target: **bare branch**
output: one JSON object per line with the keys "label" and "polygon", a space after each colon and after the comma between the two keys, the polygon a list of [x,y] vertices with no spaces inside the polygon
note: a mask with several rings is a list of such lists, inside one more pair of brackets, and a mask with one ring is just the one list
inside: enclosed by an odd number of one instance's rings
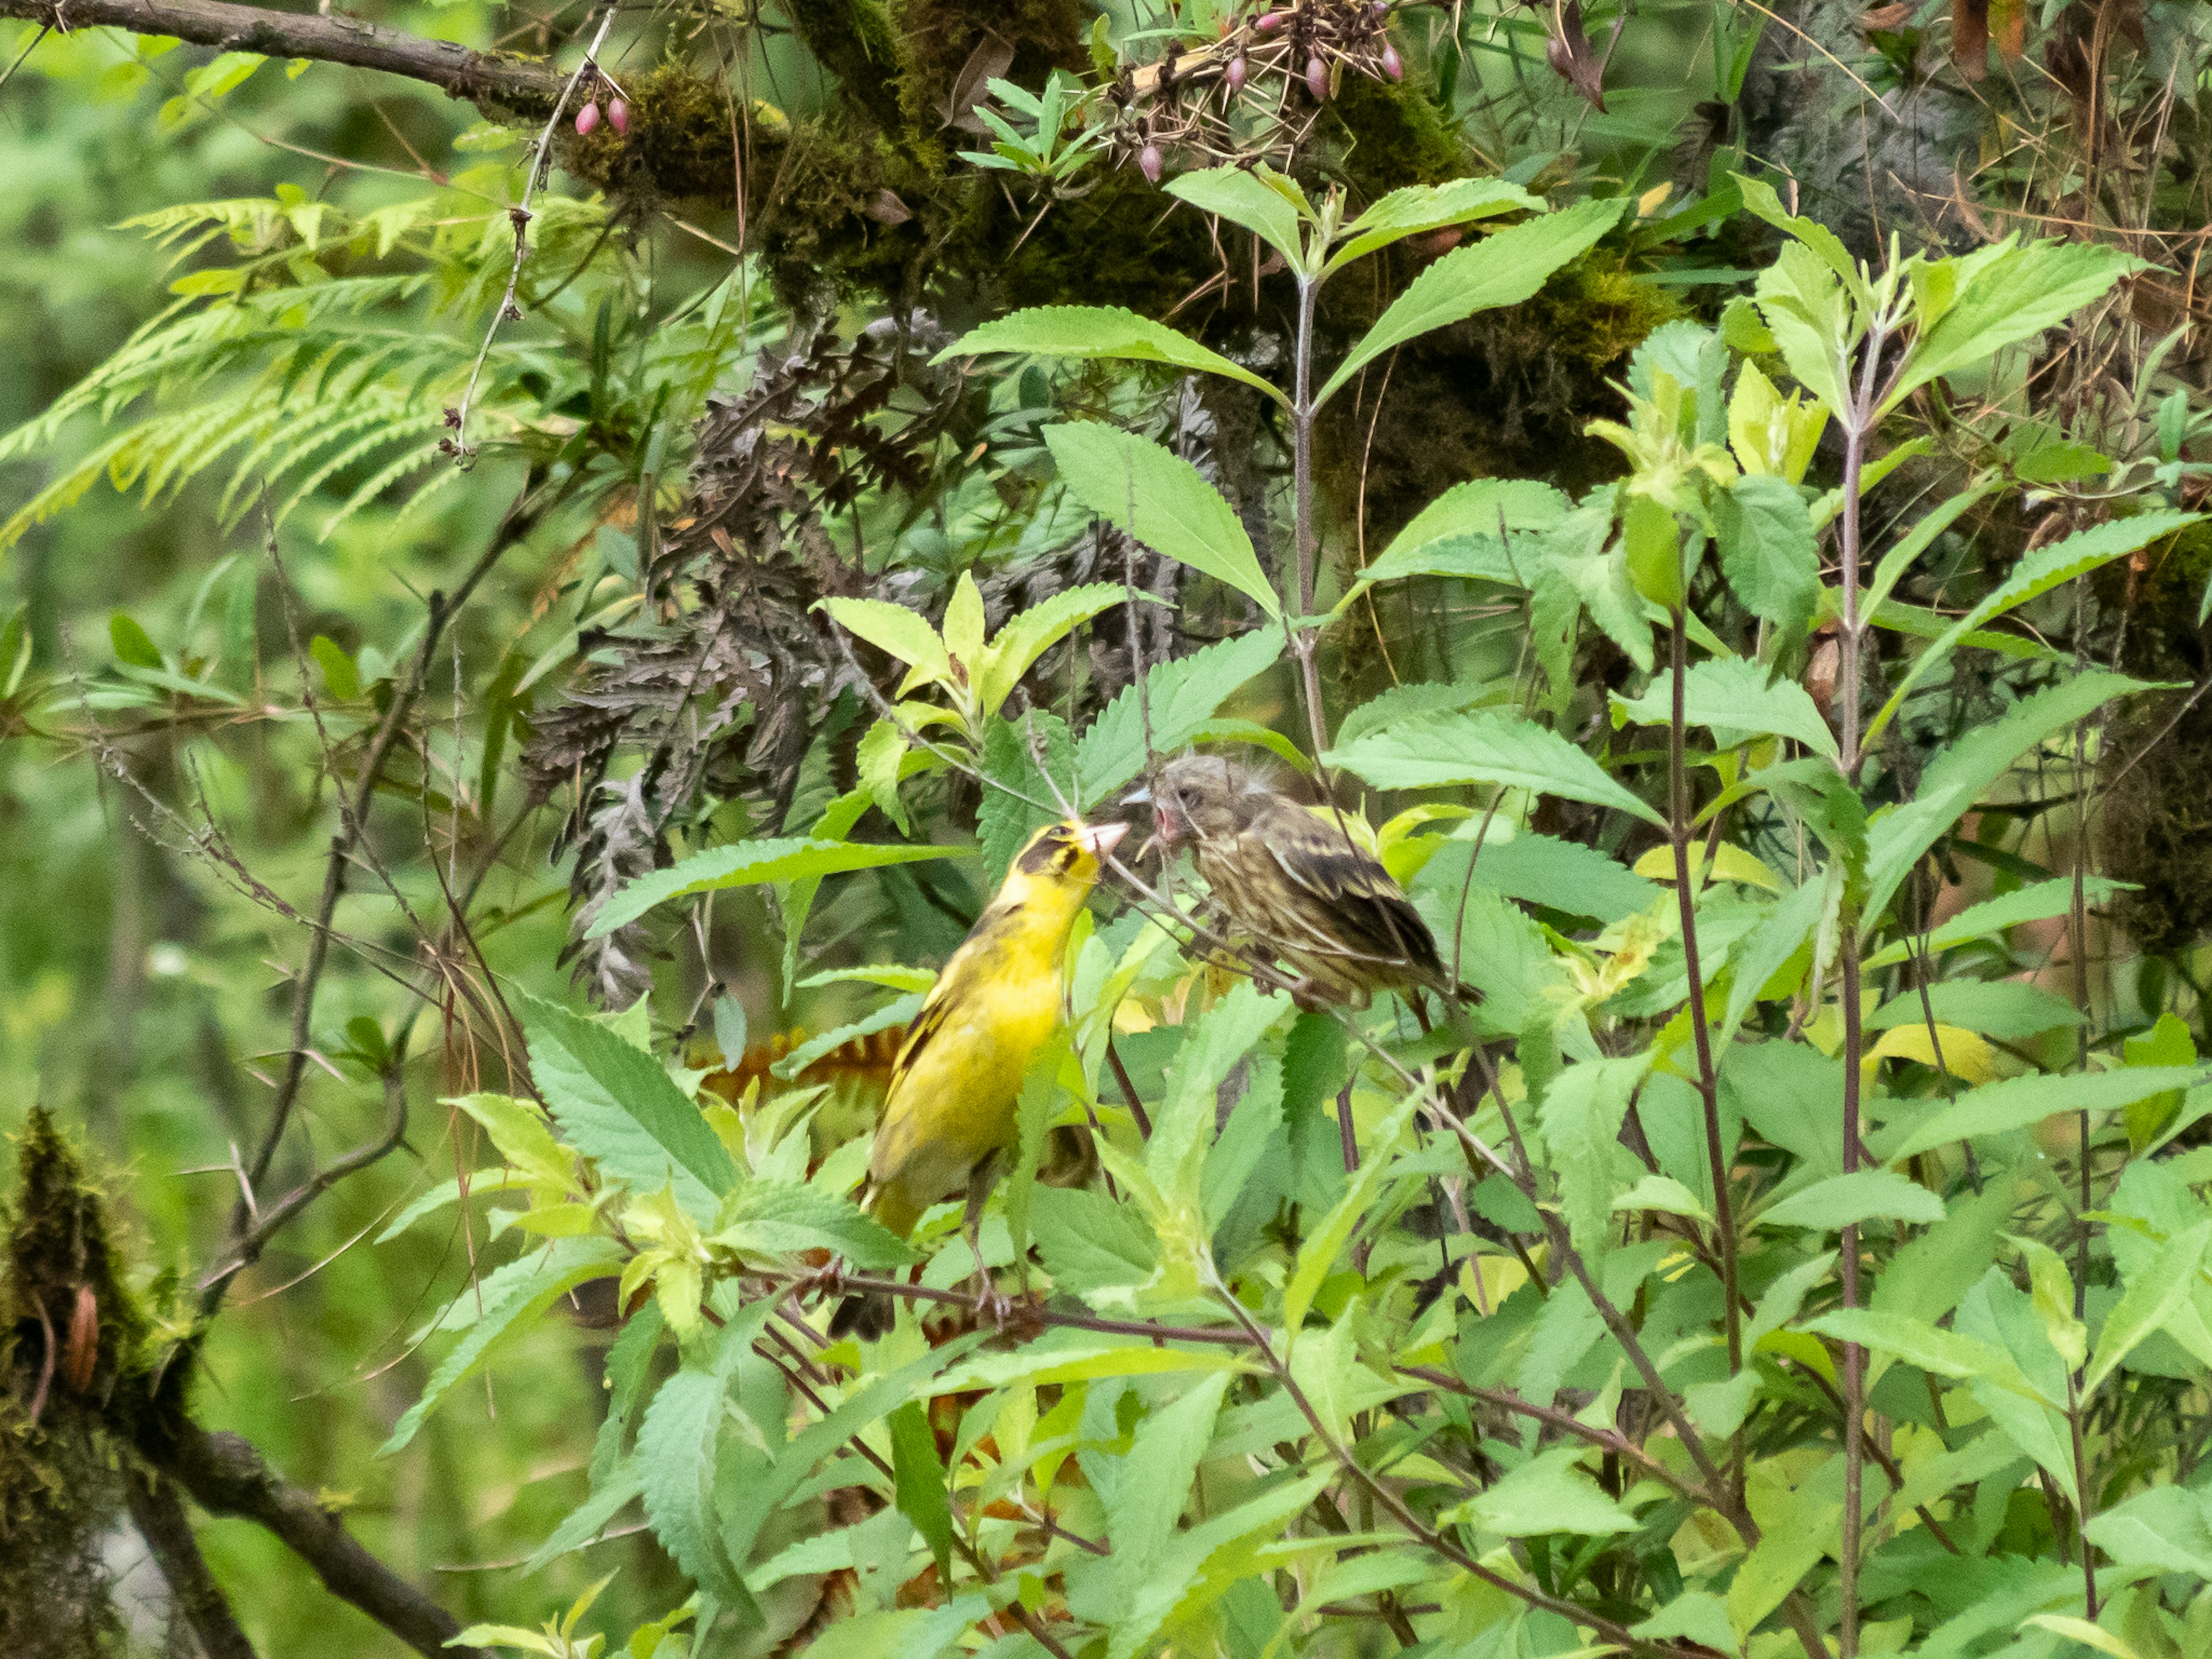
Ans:
{"label": "bare branch", "polygon": [[194,1423],[151,1413],[139,1431],[137,1450],[155,1468],[173,1479],[209,1514],[249,1518],[268,1529],[315,1570],[326,1588],[429,1659],[489,1659],[480,1649],[447,1645],[462,1628],[451,1613],[373,1555],[347,1532],[337,1516],[318,1503],[313,1494],[270,1469],[255,1446],[233,1433],[210,1433]]}
{"label": "bare branch", "polygon": [[174,1483],[168,1477],[135,1466],[125,1472],[125,1494],[133,1521],[160,1568],[172,1595],[176,1616],[182,1617],[207,1659],[256,1659],[255,1650],[237,1622],[228,1599],[200,1552]]}
{"label": "bare branch", "polygon": [[0,16],[24,19],[66,30],[94,26],[116,27],[138,34],[173,37],[195,44],[281,58],[323,61],[392,73],[434,86],[457,98],[534,118],[553,108],[564,77],[548,64],[513,54],[479,51],[380,27],[347,15],[283,12],[212,0],[0,0]]}

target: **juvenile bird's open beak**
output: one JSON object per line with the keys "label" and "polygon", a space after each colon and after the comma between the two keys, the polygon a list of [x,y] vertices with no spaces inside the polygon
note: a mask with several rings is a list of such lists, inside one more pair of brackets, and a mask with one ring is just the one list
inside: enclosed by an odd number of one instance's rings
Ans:
{"label": "juvenile bird's open beak", "polygon": [[1076,840],[1093,856],[1102,861],[1110,855],[1127,833],[1128,826],[1121,823],[1110,823],[1098,825],[1087,825],[1079,832]]}

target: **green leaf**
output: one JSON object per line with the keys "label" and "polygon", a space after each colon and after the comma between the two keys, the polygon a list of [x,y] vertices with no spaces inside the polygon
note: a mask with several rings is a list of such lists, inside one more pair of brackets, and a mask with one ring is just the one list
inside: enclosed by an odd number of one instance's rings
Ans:
{"label": "green leaf", "polygon": [[2140,1492],[2094,1516],[2084,1529],[2088,1538],[2123,1567],[2148,1567],[2163,1572],[2182,1573],[2198,1579],[2212,1578],[2212,1494],[2164,1484]]}
{"label": "green leaf", "polygon": [[[977,684],[976,700],[981,714],[995,714],[1038,658],[1081,623],[1123,602],[1131,591],[1122,584],[1093,583],[1066,590],[1007,620],[988,648]],[[1154,596],[1139,592],[1139,599],[1158,602]]]}
{"label": "green leaf", "polygon": [[945,1468],[939,1455],[935,1437],[920,1403],[909,1399],[890,1412],[885,1421],[891,1443],[896,1510],[907,1517],[930,1548],[937,1562],[942,1584],[950,1585],[953,1531]]}
{"label": "green leaf", "polygon": [[2036,240],[2021,246],[2004,242],[1942,264],[1958,267],[1960,280],[1956,296],[1914,343],[1904,370],[1876,417],[1898,407],[1914,390],[1941,376],[1956,374],[2063,322],[2073,313],[2102,297],[2124,276],[2144,268],[2143,262],[2111,246],[2094,241]]}
{"label": "green leaf", "polygon": [[1409,720],[1389,731],[1372,732],[1324,757],[1324,763],[1352,772],[1380,789],[1411,789],[1495,783],[1614,808],[1663,828],[1664,819],[1656,811],[1614,780],[1582,749],[1554,732],[1527,721],[1496,714],[1432,715]]}
{"label": "green leaf", "polygon": [[605,1176],[626,1182],[640,1196],[673,1182],[687,1211],[708,1218],[737,1177],[728,1154],[701,1114],[650,1053],[630,1045],[609,1027],[525,992],[516,993],[535,1082],[568,1142],[598,1162]]}
{"label": "green leaf", "polygon": [[1515,210],[1545,211],[1545,202],[1502,179],[1463,178],[1438,185],[1409,185],[1390,191],[1345,228],[1341,234],[1347,239],[1331,256],[1323,269],[1324,278],[1355,260],[1404,238]]}
{"label": "green leaf", "polygon": [[[1286,396],[1261,377],[1175,330],[1120,307],[1055,306],[1028,308],[978,327],[939,353],[933,362],[998,351],[1086,360],[1109,359],[1159,363],[1230,377],[1252,386],[1287,406]],[[1177,189],[1190,174],[1170,187],[1171,193],[1184,193]]]}
{"label": "green leaf", "polygon": [[1293,272],[1304,269],[1304,226],[1312,216],[1310,208],[1301,211],[1305,198],[1297,184],[1262,166],[1250,168],[1230,165],[1181,174],[1165,186],[1166,193],[1250,231],[1280,252]]}
{"label": "green leaf", "polygon": [[1158,1574],[1145,1584],[1125,1617],[1112,1625],[1105,1659],[1137,1659],[1170,1616],[1192,1608],[1210,1585],[1218,1595],[1236,1577],[1256,1576],[1261,1570],[1250,1556],[1255,1542],[1284,1538],[1291,1518],[1310,1504],[1332,1477],[1327,1473],[1284,1481],[1188,1529]]}
{"label": "green leaf", "polygon": [[1869,1309],[1838,1310],[1808,1322],[1805,1328],[1846,1342],[1881,1350],[1922,1370],[1956,1380],[1990,1378],[2013,1391],[2039,1399],[2004,1350],[1978,1339],[1937,1328],[1921,1320]]}
{"label": "green leaf", "polygon": [[950,660],[944,640],[920,613],[904,605],[873,599],[836,598],[820,600],[816,608],[824,610],[848,632],[896,659],[926,672],[933,681],[948,684],[953,681]]}
{"label": "green leaf", "polygon": [[671,866],[634,879],[611,896],[593,920],[587,938],[601,938],[665,902],[709,890],[827,876],[863,869],[975,854],[975,848],[911,844],[880,844],[796,838],[771,838],[734,842],[706,849]]}
{"label": "green leaf", "polygon": [[[118,611],[110,616],[109,629],[112,647],[118,661],[135,666],[158,670],[167,667],[163,657],[143,626],[123,611]],[[319,635],[318,643],[326,643]]]}
{"label": "green leaf", "polygon": [[2050,1030],[2086,1024],[2086,1018],[2069,1002],[2039,987],[2023,981],[1941,981],[1927,988],[1928,1007],[1924,1009],[1919,990],[1906,991],[1890,1000],[1864,1022],[1868,1030],[1880,1030],[1923,1024],[1929,1012],[1936,1021],[2006,1041],[2018,1041]]}
{"label": "green leaf", "polygon": [[[1717,741],[1729,741],[1740,733],[1773,733],[1791,738],[1815,753],[1833,760],[1838,752],[1833,734],[1805,687],[1792,680],[1769,681],[1766,669],[1747,658],[1709,659],[1690,665],[1684,674],[1684,709],[1686,722],[1714,729]],[[1669,676],[1656,676],[1641,696],[1632,700],[1613,694],[1615,726],[1628,721],[1665,726],[1671,720],[1672,688]]]}
{"label": "green leaf", "polygon": [[[961,1336],[884,1375],[864,1380],[840,1405],[797,1433],[735,1493],[725,1492],[720,1504],[720,1540],[731,1558],[742,1562],[750,1556],[763,1528],[822,1461],[840,1450],[860,1432],[903,1404],[944,1390],[932,1387],[929,1381],[947,1367],[958,1365],[988,1334],[977,1332]],[[728,1329],[738,1330],[758,1307],[765,1316],[772,1298],[760,1297]]]}
{"label": "green leaf", "polygon": [[309,653],[321,670],[326,690],[332,700],[343,703],[356,701],[361,696],[361,684],[355,659],[325,635],[318,635],[310,641]]}
{"label": "green leaf", "polygon": [[1203,1159],[1217,1130],[1218,1089],[1231,1071],[1291,1006],[1287,992],[1261,993],[1249,980],[1243,980],[1190,1025],[1171,1066],[1169,1091],[1158,1109],[1146,1151],[1146,1167],[1162,1194],[1191,1201],[1198,1199]]}
{"label": "green leaf", "polygon": [[1105,1504],[1114,1580],[1125,1605],[1134,1603],[1144,1583],[1169,1566],[1168,1556],[1176,1540],[1176,1528],[1231,1376],[1225,1371],[1200,1379],[1177,1400],[1152,1413],[1136,1429],[1128,1454],[1121,1460]]}
{"label": "green leaf", "polygon": [[1612,1229],[1611,1218],[1617,1194],[1629,1183],[1620,1178],[1628,1156],[1618,1139],[1629,1101],[1652,1064],[1648,1054],[1586,1062],[1568,1067],[1551,1084],[1541,1102],[1540,1120],[1544,1140],[1559,1182],[1561,1204],[1575,1249],[1590,1261],[1602,1257]]}
{"label": "green leaf", "polygon": [[[2069,878],[2059,878],[2034,884],[1968,907],[1925,934],[1899,940],[1865,957],[1863,966],[1869,970],[1897,965],[1923,951],[1937,954],[1953,946],[2027,922],[2046,920],[2068,914],[2071,909],[2073,884]],[[2087,905],[2097,906],[2120,891],[2134,890],[2132,884],[2091,875],[2084,880],[2084,900]]]}
{"label": "green leaf", "polygon": [[1557,527],[1568,514],[1570,503],[1560,491],[1537,480],[1475,479],[1455,484],[1428,504],[1393,538],[1388,549],[1363,572],[1338,609],[1367,586],[1418,574],[1477,577],[1525,586],[1532,570],[1510,560],[1502,538],[1518,532],[1542,532]]}
{"label": "green leaf", "polygon": [[1617,222],[1627,198],[1589,201],[1499,230],[1477,242],[1456,249],[1425,266],[1353,348],[1314,398],[1315,408],[1322,406],[1369,362],[1419,336],[1462,320],[1480,310],[1516,304],[1532,297],[1553,273],[1594,246]]}
{"label": "green leaf", "polygon": [[1954,495],[1917,520],[1911,531],[1884,556],[1861,599],[1861,614],[1870,616],[1881,610],[1903,574],[1955,520],[2002,484],[2001,477],[1991,477]]}
{"label": "green leaf", "polygon": [[908,736],[890,719],[878,719],[861,738],[855,752],[855,769],[859,787],[904,836],[913,834],[899,792],[902,765],[908,749]]}
{"label": "green leaf", "polygon": [[702,1589],[757,1621],[757,1613],[732,1561],[742,1558],[745,1544],[726,1540],[717,1520],[714,1498],[718,1448],[726,1410],[726,1396],[738,1362],[770,1311],[770,1298],[763,1297],[744,1310],[718,1334],[710,1363],[686,1364],[659,1387],[643,1416],[635,1455],[647,1516],[657,1538],[685,1574]]}
{"label": "green leaf", "polygon": [[1059,1385],[1103,1378],[1159,1375],[1190,1370],[1244,1370],[1250,1363],[1236,1351],[1212,1344],[1203,1347],[1158,1346],[1141,1339],[1105,1340],[1072,1331],[1066,1342],[1034,1341],[1014,1352],[991,1354],[956,1366],[931,1385],[933,1394],[963,1393],[992,1389],[1018,1383],[1036,1386]]}
{"label": "green leaf", "polygon": [[1465,1504],[1466,1520],[1486,1532],[1510,1537],[1526,1537],[1562,1533],[1600,1536],[1637,1530],[1638,1523],[1630,1513],[1598,1487],[1595,1480],[1578,1467],[1581,1448],[1564,1445],[1544,1452],[1507,1474]]}
{"label": "green leaf", "polygon": [[1680,1182],[1666,1174],[1646,1175],[1612,1201],[1611,1209],[1615,1213],[1653,1210],[1709,1222],[1712,1219],[1704,1202]]}
{"label": "green leaf", "polygon": [[1882,914],[1898,887],[1923,854],[1972,809],[1985,788],[2048,737],[2117,697],[2144,688],[2142,684],[2122,675],[2092,670],[2024,699],[2000,720],[1974,729],[1938,753],[1926,766],[1915,799],[1869,825],[1869,894],[1863,914],[1870,922]]}
{"label": "green leaf", "polygon": [[1437,712],[1458,712],[1481,705],[1504,702],[1508,689],[1493,684],[1412,682],[1391,687],[1348,712],[1338,725],[1338,742],[1345,744],[1370,732],[1385,728],[1405,718]]}
{"label": "green leaf", "polygon": [[1802,1190],[1757,1216],[1757,1225],[1805,1228],[1826,1233],[1877,1218],[1899,1219],[1924,1225],[1941,1221],[1946,1213],[1942,1199],[1904,1175],[1888,1170],[1863,1170],[1826,1179]]}
{"label": "green leaf", "polygon": [[411,1441],[422,1422],[453,1387],[477,1370],[506,1337],[526,1328],[562,1295],[588,1279],[605,1276],[618,1268],[622,1254],[611,1240],[594,1237],[557,1239],[548,1247],[486,1274],[473,1293],[482,1310],[458,1343],[434,1367],[420,1398],[403,1413],[376,1456],[394,1455]]}
{"label": "green leaf", "polygon": [[2208,1247],[2212,1247],[2212,1221],[2206,1221],[2172,1238],[2164,1246],[2150,1272],[2135,1276],[2106,1319],[2097,1343],[2094,1357],[2082,1381],[2083,1396],[2093,1393],[2143,1340],[2161,1328],[2190,1300],[2203,1268]]}
{"label": "green leaf", "polygon": [[2203,519],[2202,514],[2154,511],[2096,526],[2026,554],[2014,565],[2004,580],[1947,629],[1942,635],[1917,656],[1869,727],[1864,743],[1873,745],[1918,682],[1947,659],[1962,638],[1981,628],[1984,623],[2061,585]]}
{"label": "green leaf", "polygon": [[2097,1073],[2023,1076],[1984,1085],[1966,1093],[1921,1124],[1891,1155],[1893,1162],[1958,1140],[1997,1134],[2031,1127],[2062,1111],[2109,1111],[2169,1089],[2185,1089],[2203,1080],[2200,1067],[2131,1067]]}
{"label": "green leaf", "polygon": [[1315,1297],[1358,1226],[1373,1206],[1390,1173],[1396,1146],[1423,1098],[1419,1091],[1410,1092],[1400,1101],[1379,1127],[1364,1153],[1358,1171],[1329,1212],[1299,1247],[1295,1267],[1283,1295],[1283,1320],[1286,1350],[1295,1344]]}
{"label": "green leaf", "polygon": [[1033,1229],[1038,1250],[1055,1288],[1078,1295],[1145,1283],[1158,1265],[1157,1243],[1130,1207],[1088,1189],[1040,1187],[1033,1196]]}
{"label": "green leaf", "polygon": [[1796,486],[1778,476],[1754,474],[1742,477],[1711,496],[1718,558],[1729,587],[1747,609],[1775,627],[1777,638],[1767,655],[1773,658],[1802,639],[1815,611],[1820,596],[1819,560],[1814,529],[1806,502]]}
{"label": "green leaf", "polygon": [[1147,765],[1146,718],[1149,714],[1152,755],[1173,756],[1188,744],[1194,733],[1212,720],[1223,702],[1277,661],[1284,650],[1279,629],[1258,629],[1154,666],[1146,674],[1143,695],[1133,686],[1126,689],[1094,720],[1077,746],[1077,774],[1083,801],[1099,801],[1138,775]]}
{"label": "green leaf", "polygon": [[[983,860],[983,878],[994,890],[1001,883],[1013,859],[1038,830],[1063,817],[1059,800],[1078,793],[1077,763],[1065,723],[1055,714],[1031,708],[1019,724],[995,718],[984,727],[979,758],[986,785],[977,812],[977,830]],[[1032,746],[1031,732],[1042,741]]]}
{"label": "green leaf", "polygon": [[1280,615],[1280,605],[1260,564],[1249,536],[1234,510],[1192,464],[1149,440],[1103,423],[1079,421],[1043,428],[1043,438],[1071,494],[1083,505],[1145,544],[1249,596],[1271,617]]}
{"label": "green leaf", "polygon": [[908,1266],[921,1259],[911,1247],[847,1199],[814,1187],[780,1180],[760,1179],[749,1182],[736,1200],[725,1228],[711,1241],[758,1253],[789,1255],[817,1249],[830,1250],[865,1272]]}
{"label": "green leaf", "polygon": [[818,1059],[856,1039],[911,1022],[920,1012],[927,994],[919,991],[903,995],[854,1022],[820,1034],[770,1066],[770,1074],[783,1081],[794,1080]]}
{"label": "green leaf", "polygon": [[[1521,900],[1570,915],[1585,916],[1609,925],[1650,908],[1666,890],[1594,848],[1524,830],[1516,832],[1509,841],[1483,841],[1474,867],[1474,884]],[[1444,860],[1472,844],[1455,841],[1437,852],[1436,860]],[[1445,878],[1449,884],[1455,871],[1464,878],[1463,862],[1447,866]]]}

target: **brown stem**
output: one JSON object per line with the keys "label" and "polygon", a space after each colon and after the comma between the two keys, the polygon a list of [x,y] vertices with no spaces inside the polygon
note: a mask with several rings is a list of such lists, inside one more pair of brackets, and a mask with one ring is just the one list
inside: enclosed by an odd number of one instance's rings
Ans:
{"label": "brown stem", "polygon": [[[1668,736],[1669,817],[1680,924],[1688,979],[1688,1012],[1694,1041],[1714,1204],[1714,1230],[1723,1283],[1727,1347],[1731,1376],[1741,1371],[1743,1361],[1737,1248],[1727,1152],[1724,1145],[1700,961],[1689,851],[1692,831],[1686,764],[1686,615],[1679,606],[1673,611],[1670,635],[1671,706]],[[1741,1427],[1731,1438],[1731,1486],[1741,1499],[1744,1444]]]}
{"label": "brown stem", "polygon": [[367,1551],[312,1493],[274,1472],[251,1443],[234,1434],[210,1433],[188,1420],[149,1419],[139,1432],[137,1451],[154,1468],[172,1478],[208,1513],[247,1518],[265,1528],[313,1568],[329,1591],[354,1606],[428,1659],[489,1659],[482,1649],[448,1646],[462,1628],[452,1614]]}
{"label": "brown stem", "polygon": [[254,1650],[236,1620],[230,1604],[200,1552],[175,1485],[167,1477],[134,1465],[125,1474],[125,1495],[132,1519],[160,1568],[173,1598],[176,1613],[183,1618],[206,1659],[256,1659]]}
{"label": "brown stem", "polygon": [[564,77],[546,64],[512,54],[479,51],[380,27],[349,15],[281,11],[216,0],[0,0],[0,15],[71,29],[100,26],[275,58],[327,62],[392,73],[434,86],[456,98],[533,118],[551,109]]}
{"label": "brown stem", "polygon": [[[404,724],[428,686],[445,629],[500,558],[530,532],[550,503],[532,501],[544,475],[534,466],[489,544],[451,595],[434,591],[429,597],[424,633],[410,672],[371,737],[349,795],[341,797],[340,826],[327,856],[321,893],[309,930],[306,957],[295,982],[286,1063],[264,1135],[244,1173],[241,1193],[232,1218],[229,1239],[217,1264],[202,1277],[199,1314],[203,1322],[218,1311],[231,1279],[255,1261],[274,1232],[336,1178],[380,1157],[389,1146],[308,1183],[270,1213],[279,1216],[275,1225],[264,1224],[255,1196],[280,1146],[305,1081],[315,1004],[351,859],[364,837],[371,808]],[[1,12],[11,0],[0,0]]]}

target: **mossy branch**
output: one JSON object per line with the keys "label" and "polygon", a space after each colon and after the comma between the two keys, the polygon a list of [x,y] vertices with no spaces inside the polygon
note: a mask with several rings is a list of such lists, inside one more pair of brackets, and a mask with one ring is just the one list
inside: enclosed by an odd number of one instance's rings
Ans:
{"label": "mossy branch", "polygon": [[436,86],[453,97],[527,116],[543,116],[552,108],[565,77],[549,63],[511,54],[477,51],[453,43],[417,37],[337,14],[285,13],[219,0],[68,0],[58,5],[46,0],[0,0],[0,16],[24,19],[64,29],[106,25],[141,34],[172,37],[198,45],[286,58],[329,62],[392,73]]}

